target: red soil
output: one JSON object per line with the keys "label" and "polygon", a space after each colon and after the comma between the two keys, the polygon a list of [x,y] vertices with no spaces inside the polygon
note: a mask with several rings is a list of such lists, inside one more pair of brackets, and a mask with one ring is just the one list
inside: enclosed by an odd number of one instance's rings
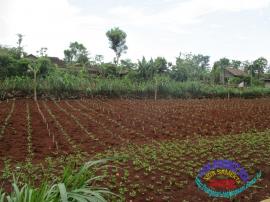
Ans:
{"label": "red soil", "polygon": [[[255,129],[261,131],[265,130],[269,128],[270,116],[270,104],[269,99],[249,100],[243,100],[237,99],[229,100],[162,100],[157,102],[150,100],[145,101],[141,100],[95,100],[72,100],[57,102],[57,105],[52,101],[45,102],[48,107],[70,139],[80,149],[91,154],[113,147],[117,147],[125,144],[129,142],[136,143],[144,143],[148,141],[170,139],[174,138],[179,139],[189,136],[220,135],[232,133],[241,133]],[[26,100],[17,100],[15,103],[15,109],[3,136],[0,143],[0,153],[1,157],[10,157],[12,160],[21,161],[25,160],[27,153],[27,135],[26,102],[28,102],[30,107],[30,114],[32,121],[32,142],[34,155],[33,160],[37,161],[51,155],[57,151],[61,153],[69,153],[74,152],[71,146],[71,142],[64,136],[62,131],[44,106],[43,101],[39,101],[39,106],[46,120],[46,124],[43,120],[34,101]],[[0,123],[3,123],[11,107],[12,101],[0,103]]]}
{"label": "red soil", "polygon": [[52,134],[49,133],[47,129],[47,124],[43,122],[42,118],[38,110],[36,103],[30,100],[29,104],[31,117],[32,123],[32,140],[34,157],[33,158],[34,162],[39,161],[39,160],[49,156],[50,154],[51,156],[53,152],[56,152],[56,146],[53,142]]}
{"label": "red soil", "polygon": [[[38,103],[45,118],[44,122],[35,102],[28,100],[16,100],[14,111],[5,130],[3,137],[0,137],[0,169],[3,168],[3,158],[7,157],[13,161],[25,161],[28,154],[27,148],[27,134],[26,103],[28,103],[30,108],[32,135],[33,162],[38,162],[43,161],[45,157],[57,155],[57,152],[61,154],[67,154],[76,152],[72,147],[72,145],[82,151],[86,152],[91,155],[112,148],[116,148],[130,142],[138,144],[154,141],[160,141],[168,139],[183,139],[187,137],[194,137],[198,136],[236,134],[253,130],[264,131],[270,127],[270,99],[246,100],[237,99],[227,100],[161,100],[156,102],[152,100],[106,100],[95,99],[91,100],[67,100],[54,103],[53,101],[39,101]],[[11,108],[12,101],[0,103],[0,123],[2,125]],[[48,112],[48,108],[54,116],[54,117]]]}
{"label": "red soil", "polygon": [[26,102],[27,101],[23,100],[19,102],[15,102],[14,112],[13,113],[6,128],[5,132],[0,142],[0,155],[3,159],[3,157],[7,157],[14,161],[23,161],[26,159],[27,155],[27,137],[26,106]]}

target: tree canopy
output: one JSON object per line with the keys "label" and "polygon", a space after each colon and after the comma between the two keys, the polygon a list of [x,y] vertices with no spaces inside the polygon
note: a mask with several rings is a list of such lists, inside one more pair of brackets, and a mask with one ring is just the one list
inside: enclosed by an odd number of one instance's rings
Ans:
{"label": "tree canopy", "polygon": [[110,44],[110,48],[115,52],[116,56],[114,60],[115,64],[119,65],[118,64],[120,56],[121,58],[122,53],[125,53],[128,48],[126,44],[126,40],[127,34],[123,31],[117,27],[115,28],[110,29],[112,30],[107,31],[106,35],[108,39]]}
{"label": "tree canopy", "polygon": [[88,52],[86,48],[83,44],[79,43],[76,41],[70,43],[69,49],[64,50],[65,59],[64,60],[69,63],[74,63],[85,64],[89,61],[88,56]]}

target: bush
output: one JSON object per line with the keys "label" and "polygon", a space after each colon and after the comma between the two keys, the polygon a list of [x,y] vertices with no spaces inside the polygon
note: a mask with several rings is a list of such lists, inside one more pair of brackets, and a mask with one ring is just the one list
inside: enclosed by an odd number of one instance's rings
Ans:
{"label": "bush", "polygon": [[117,66],[115,64],[109,63],[103,63],[105,64],[101,64],[101,68],[104,76],[107,77],[116,77],[117,75]]}
{"label": "bush", "polygon": [[46,77],[53,65],[52,64],[50,59],[49,61],[49,59],[45,57],[40,57],[42,58],[38,58],[37,61],[37,62],[40,66],[39,75],[38,73],[39,77]]}
{"label": "bush", "polygon": [[17,64],[16,60],[15,60],[10,56],[6,54],[0,54],[0,76],[2,79],[12,75],[15,75],[16,73],[16,68]]}

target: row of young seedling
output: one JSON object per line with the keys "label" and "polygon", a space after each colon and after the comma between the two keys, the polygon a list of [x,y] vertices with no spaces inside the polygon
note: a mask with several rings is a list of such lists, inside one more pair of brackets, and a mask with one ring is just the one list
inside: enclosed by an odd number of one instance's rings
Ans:
{"label": "row of young seedling", "polygon": [[124,142],[126,142],[128,143],[131,138],[132,140],[132,137],[130,136],[134,135],[145,138],[145,135],[141,133],[138,132],[132,128],[125,126],[122,122],[115,119],[116,118],[111,118],[114,116],[109,115],[108,110],[104,108],[102,108],[103,113],[99,113],[95,108],[89,106],[88,104],[92,104],[89,102],[78,102],[78,104],[84,109],[94,114],[92,115],[98,116],[107,121],[111,123],[115,128],[119,128],[120,129],[120,133],[123,134],[128,137],[124,138],[120,135],[118,135],[118,138]]}
{"label": "row of young seedling", "polygon": [[2,127],[0,129],[0,139],[2,138],[5,132],[7,126],[8,126],[10,119],[11,118],[14,111],[15,105],[15,99],[13,99],[12,104],[10,110],[5,119],[3,123],[2,122]]}
{"label": "row of young seedling", "polygon": [[58,129],[62,132],[61,133],[66,141],[67,141],[74,150],[78,152],[82,152],[81,151],[78,145],[74,142],[70,136],[66,131],[62,125],[58,120],[54,113],[52,111],[48,106],[45,101],[42,101],[44,107],[50,116],[53,120]]}

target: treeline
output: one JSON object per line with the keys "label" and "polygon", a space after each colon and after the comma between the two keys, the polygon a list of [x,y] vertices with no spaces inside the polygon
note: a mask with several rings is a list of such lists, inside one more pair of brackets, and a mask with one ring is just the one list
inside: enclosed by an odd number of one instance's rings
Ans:
{"label": "treeline", "polygon": [[[264,96],[269,94],[267,89],[261,88],[263,83],[261,79],[269,77],[269,72],[268,61],[262,57],[252,62],[246,61],[230,60],[226,58],[222,58],[214,63],[212,68],[209,63],[211,57],[200,54],[184,53],[180,53],[176,60],[172,62],[168,61],[163,57],[152,58],[148,60],[144,57],[136,62],[133,62],[129,59],[122,60],[121,57],[128,49],[126,42],[127,34],[118,28],[113,28],[106,33],[110,47],[115,53],[115,57],[111,63],[105,63],[103,55],[97,55],[93,57],[89,57],[89,53],[86,47],[82,44],[78,42],[72,42],[68,49],[64,50],[64,60],[54,57],[48,57],[47,52],[47,48],[43,47],[35,55],[30,55],[25,52],[22,45],[23,35],[18,34],[17,47],[8,48],[0,45],[0,95],[2,99],[9,97],[22,95],[30,95],[33,87],[33,67],[36,67],[37,79],[36,77],[38,96],[47,96],[68,97],[105,95],[112,96],[123,96],[170,97],[217,97],[236,96],[241,97]],[[230,78],[230,84],[237,84],[243,81],[253,88],[243,90],[219,86],[221,82],[220,76],[226,67],[240,69],[246,72],[246,76],[234,78]]]}

